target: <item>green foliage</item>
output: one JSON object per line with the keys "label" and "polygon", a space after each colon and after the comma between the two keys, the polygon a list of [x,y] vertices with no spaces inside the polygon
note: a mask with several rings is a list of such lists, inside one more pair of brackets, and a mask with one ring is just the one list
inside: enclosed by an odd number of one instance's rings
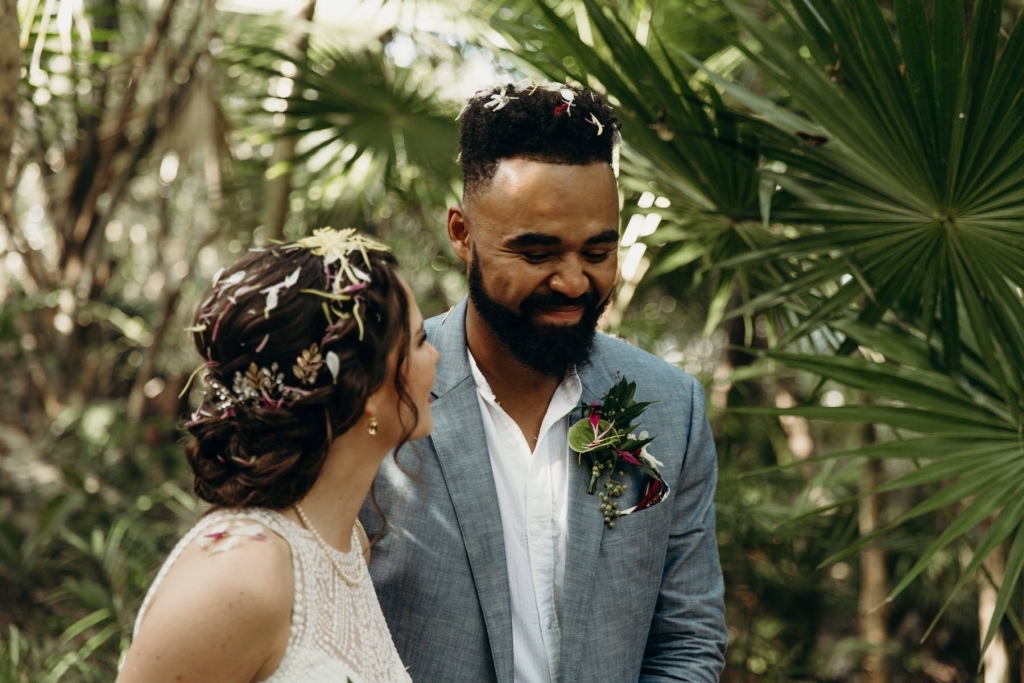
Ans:
{"label": "green foliage", "polygon": [[[280,134],[307,141],[291,163],[299,166],[318,156],[338,160],[315,169],[311,182],[355,173],[362,177],[363,187],[382,184],[415,194],[419,200],[443,199],[459,172],[453,158],[457,143],[457,127],[451,105],[442,104],[430,89],[438,87],[419,79],[413,69],[391,65],[381,50],[351,51],[317,41],[307,52],[306,59],[293,63],[285,53],[255,45],[243,45],[232,48],[253,69],[268,79],[282,78],[282,64],[287,64],[292,93],[279,99],[284,104],[287,124]],[[270,167],[268,177],[279,175],[285,168]]]}
{"label": "green foliage", "polygon": [[29,676],[31,680],[54,682],[64,680],[100,681],[113,679],[117,662],[129,643],[136,611],[159,565],[183,529],[195,519],[198,509],[194,499],[179,486],[185,474],[172,426],[148,420],[146,441],[129,456],[119,449],[126,425],[122,406],[106,419],[98,420],[87,412],[67,418],[64,429],[41,446],[49,470],[41,471],[39,466],[0,486],[0,499],[12,502],[16,514],[0,514],[0,573],[9,634],[5,641],[0,675]]}
{"label": "green foliage", "polygon": [[[738,5],[732,11],[760,42],[760,51],[748,50],[750,59],[772,74],[832,141],[792,156],[766,145],[765,152],[787,165],[779,180],[807,193],[807,205],[791,217],[810,227],[776,248],[749,253],[747,262],[784,258],[807,264],[800,289],[821,288],[816,278],[841,258],[856,275],[805,313],[782,343],[853,307],[857,318],[833,325],[843,342],[836,350],[842,355],[867,346],[892,364],[852,358],[774,355],[784,363],[871,393],[872,400],[898,403],[891,407],[825,409],[816,417],[876,422],[954,442],[961,447],[938,460],[911,440],[876,457],[911,458],[923,469],[886,485],[884,490],[942,482],[922,503],[877,533],[882,534],[920,514],[968,501],[893,589],[896,596],[921,574],[946,544],[992,521],[948,599],[952,599],[991,551],[1023,526],[1024,508],[1019,504],[1022,392],[1020,362],[1024,357],[1024,306],[1021,299],[1024,225],[1018,216],[1024,185],[1024,149],[1017,145],[1021,124],[1018,97],[999,85],[1024,78],[1024,29],[1019,21],[1004,44],[1001,34],[1001,2],[981,2],[975,6],[965,47],[962,2],[937,2],[931,32],[920,4],[896,3],[897,43],[875,3],[795,3],[793,12],[778,6],[794,34],[784,39],[770,31]],[[719,83],[783,132],[796,133],[774,105],[719,79]],[[994,637],[1022,567],[1009,566],[985,645]],[[794,52],[793,43],[810,47],[810,59]],[[875,325],[891,312],[902,324]],[[762,297],[796,294],[775,289]]]}
{"label": "green foliage", "polygon": [[[791,366],[869,392],[874,401],[889,400],[896,405],[774,409],[770,412],[826,419],[889,424],[901,439],[828,456],[898,459],[913,463],[914,469],[881,485],[875,492],[886,492],[924,486],[934,487],[930,496],[877,531],[848,546],[833,559],[847,557],[865,545],[920,516],[964,503],[957,515],[904,574],[892,591],[893,598],[905,590],[949,543],[973,533],[983,521],[991,521],[946,600],[947,606],[996,546],[1012,536],[1016,539],[1006,575],[1019,576],[1024,565],[1019,548],[1024,511],[1019,495],[1022,448],[1019,427],[1005,404],[998,401],[998,388],[978,360],[976,349],[969,349],[963,371],[954,378],[937,370],[943,356],[939,342],[891,325],[870,326],[851,320],[834,326],[851,341],[884,357],[888,362],[877,362],[861,358],[807,356],[772,352],[768,354]],[[992,639],[1008,606],[1014,587],[1009,586],[1001,593],[986,643]]]}
{"label": "green foliage", "polygon": [[[972,336],[1013,415],[1019,414],[1024,396],[1020,375],[1012,371],[1024,358],[1024,336],[1019,289],[1024,280],[1024,223],[1013,207],[1024,199],[1024,148],[1019,143],[1021,123],[1019,96],[1000,85],[1022,78],[1024,31],[1019,24],[1003,45],[1000,0],[988,0],[975,6],[966,47],[962,48],[964,6],[956,0],[937,2],[931,32],[919,3],[896,3],[898,41],[888,29],[879,6],[872,2],[794,4],[795,12],[778,5],[793,34],[781,37],[736,4],[732,10],[761,45],[758,51],[747,49],[748,56],[791,94],[793,104],[814,120],[812,131],[831,139],[823,144],[794,146],[791,141],[811,124],[721,78],[714,81],[773,126],[763,132],[762,152],[786,168],[772,176],[807,199],[785,216],[798,230],[797,236],[770,249],[751,252],[743,261],[794,259],[811,265],[792,291],[768,291],[764,297],[808,293],[834,278],[834,267],[853,276],[833,294],[823,296],[802,316],[815,323],[835,317],[866,295],[859,319],[876,323],[890,309],[926,333],[942,335],[945,366],[953,373],[959,369],[962,337]],[[809,47],[811,58],[802,57],[793,45]],[[806,323],[795,328],[789,339],[810,328]]]}
{"label": "green foliage", "polygon": [[[377,235],[392,247],[427,316],[445,310],[461,297],[464,280],[444,236],[445,210],[461,194],[459,166],[456,162],[458,105],[441,97],[441,89],[449,84],[438,74],[461,68],[464,59],[457,46],[428,33],[414,36],[419,59],[410,67],[398,66],[388,52],[389,43],[385,40],[368,45],[346,45],[326,30],[311,28],[306,54],[296,55],[268,45],[279,45],[284,32],[281,26],[264,26],[258,31],[241,32],[219,57],[228,72],[267,85],[271,98],[249,90],[237,115],[247,123],[242,133],[254,146],[295,142],[295,156],[286,161],[271,160],[263,175],[272,180],[288,172],[293,178],[290,215],[284,233],[293,239],[318,226],[355,227]],[[392,32],[391,42],[407,35]]]}

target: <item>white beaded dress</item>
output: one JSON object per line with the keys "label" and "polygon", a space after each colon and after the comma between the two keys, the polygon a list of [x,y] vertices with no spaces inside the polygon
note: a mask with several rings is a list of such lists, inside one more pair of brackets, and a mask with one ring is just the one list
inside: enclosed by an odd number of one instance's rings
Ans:
{"label": "white beaded dress", "polygon": [[[290,636],[285,653],[278,667],[263,683],[346,683],[346,678],[352,683],[412,683],[394,645],[366,568],[360,542],[354,530],[351,552],[343,553],[333,548],[320,546],[309,531],[274,511],[264,509],[219,510],[204,517],[181,539],[164,564],[149,590],[136,621],[136,631],[156,590],[182,551],[206,529],[229,520],[244,520],[256,522],[285,539],[291,548],[295,587]],[[345,583],[327,554],[328,550],[348,576],[362,576],[355,586]]]}

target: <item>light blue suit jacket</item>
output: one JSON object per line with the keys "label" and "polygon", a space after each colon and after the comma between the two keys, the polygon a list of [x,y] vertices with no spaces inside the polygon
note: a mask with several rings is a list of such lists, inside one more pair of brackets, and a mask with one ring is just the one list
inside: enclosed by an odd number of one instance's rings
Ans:
{"label": "light blue suit jacket", "polygon": [[[599,333],[592,362],[579,371],[585,402],[599,401],[620,375],[636,382],[638,401],[658,401],[642,415],[640,428],[656,437],[650,451],[665,464],[662,470],[672,492],[662,504],[619,519],[614,529],[605,528],[596,495],[586,494],[591,469],[584,464],[570,467],[567,547],[561,630],[560,683],[605,683],[685,681],[717,681],[724,662],[726,640],[722,577],[716,544],[714,503],[717,463],[701,385],[690,376],[651,355]],[[467,355],[464,300],[446,317],[427,320],[427,336],[441,354],[433,395],[434,430],[430,436],[403,448],[396,459],[387,458],[375,483],[375,496],[388,522],[387,533],[372,550],[371,575],[396,646],[416,683],[513,683],[512,617],[500,515],[486,441]],[[642,484],[639,472],[626,471],[629,487],[620,499],[622,509],[636,505]],[[368,504],[360,516],[371,538],[380,527],[380,518]]]}

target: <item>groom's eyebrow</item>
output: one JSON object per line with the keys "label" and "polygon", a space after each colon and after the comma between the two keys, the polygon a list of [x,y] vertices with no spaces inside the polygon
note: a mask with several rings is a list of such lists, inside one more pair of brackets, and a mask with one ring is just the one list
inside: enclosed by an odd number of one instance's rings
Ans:
{"label": "groom's eyebrow", "polygon": [[561,244],[561,240],[557,236],[541,233],[521,233],[508,241],[507,246],[515,248],[539,246],[555,246]]}
{"label": "groom's eyebrow", "polygon": [[618,242],[619,236],[619,231],[616,229],[610,229],[598,234],[586,240],[585,244],[589,245]]}
{"label": "groom's eyebrow", "polygon": [[[556,246],[562,243],[560,238],[553,235],[542,233],[532,233],[523,233],[515,236],[506,243],[508,247],[517,248],[540,246]],[[619,233],[617,229],[610,229],[589,238],[585,241],[585,245],[591,245],[617,242],[619,238]]]}

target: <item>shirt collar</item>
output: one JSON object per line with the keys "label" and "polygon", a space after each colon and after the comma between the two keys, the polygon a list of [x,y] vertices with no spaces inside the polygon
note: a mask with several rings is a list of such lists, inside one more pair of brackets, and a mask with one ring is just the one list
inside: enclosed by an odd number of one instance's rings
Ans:
{"label": "shirt collar", "polygon": [[[567,415],[579,404],[582,394],[582,384],[574,366],[568,372],[553,394],[548,409],[549,415],[555,408],[560,417]],[[500,407],[498,402],[486,379],[480,370],[472,353],[467,349],[467,354],[472,375],[479,395],[488,402]]]}

